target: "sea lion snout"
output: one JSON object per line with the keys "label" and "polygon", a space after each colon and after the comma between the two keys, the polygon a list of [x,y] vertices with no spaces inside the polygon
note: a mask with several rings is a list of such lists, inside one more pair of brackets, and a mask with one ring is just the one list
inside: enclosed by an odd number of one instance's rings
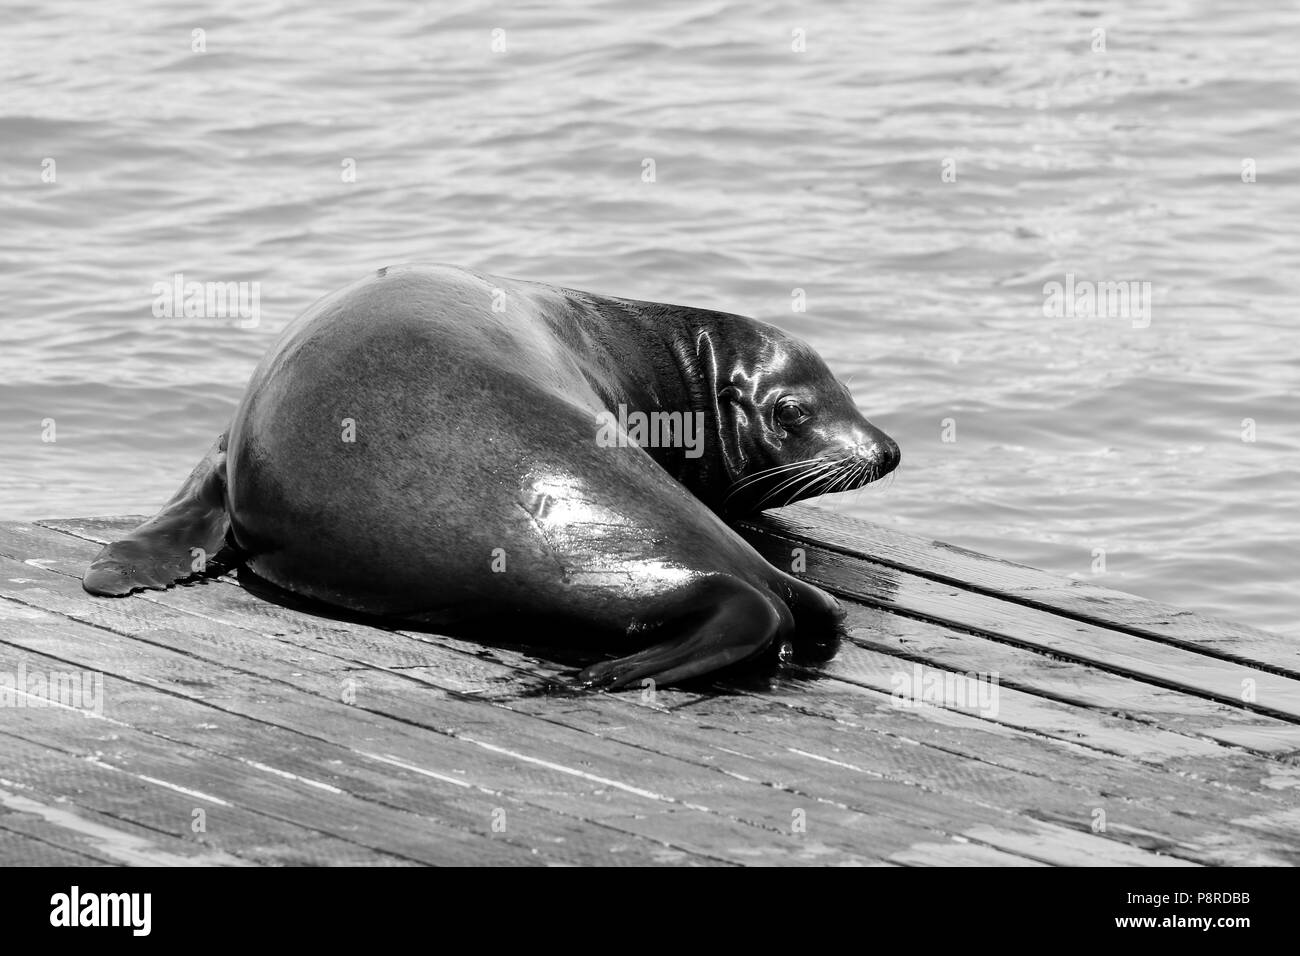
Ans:
{"label": "sea lion snout", "polygon": [[900,447],[892,438],[864,421],[862,425],[853,427],[827,444],[815,459],[831,463],[831,473],[838,477],[837,481],[828,482],[821,492],[853,490],[878,480],[896,469],[901,459]]}
{"label": "sea lion snout", "polygon": [[901,460],[901,451],[897,443],[888,435],[872,427],[870,433],[854,435],[854,440],[847,451],[848,456],[871,465],[871,481],[885,476],[897,468]]}

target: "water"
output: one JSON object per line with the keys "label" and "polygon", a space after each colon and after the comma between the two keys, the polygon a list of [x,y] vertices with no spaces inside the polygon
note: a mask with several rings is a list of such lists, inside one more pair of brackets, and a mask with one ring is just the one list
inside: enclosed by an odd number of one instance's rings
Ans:
{"label": "water", "polygon": [[[260,2],[215,15],[176,2],[7,4],[0,37],[0,518],[155,511],[225,425],[250,371],[277,331],[313,299],[383,264],[419,258],[630,297],[725,309],[771,320],[809,339],[851,385],[866,415],[900,441],[905,463],[893,479],[819,504],[909,531],[1298,636],[1296,485],[1300,462],[1296,317],[1300,207],[1300,12],[1267,3],[909,3],[885,9],[741,2],[460,4]],[[180,273],[188,280],[260,283],[260,324],[248,330],[227,319],[154,318],[154,285]],[[1076,279],[1151,282],[1150,320],[1044,316],[1044,283]],[[1242,182],[1242,160],[1255,160],[1257,182]],[[793,311],[793,289],[805,290],[807,312]],[[505,52],[492,52],[493,29],[504,29]],[[55,182],[42,182],[43,160],[54,159]]]}

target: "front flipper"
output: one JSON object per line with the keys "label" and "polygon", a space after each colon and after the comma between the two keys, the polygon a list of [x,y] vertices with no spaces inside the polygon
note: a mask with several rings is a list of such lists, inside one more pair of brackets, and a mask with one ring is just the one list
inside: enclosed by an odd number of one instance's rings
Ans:
{"label": "front flipper", "polygon": [[229,524],[225,503],[226,436],[222,434],[175,495],[159,513],[122,539],[106,545],[92,562],[83,579],[83,588],[94,595],[123,596],[140,589],[165,589],[179,581],[218,570],[212,559],[223,549]]}
{"label": "front flipper", "polygon": [[726,667],[759,654],[780,634],[794,625],[789,611],[780,600],[734,578],[712,578],[695,585],[672,601],[657,632],[671,637],[635,654],[590,666],[578,674],[578,680],[589,687],[616,689],[646,678],[662,684],[678,682]]}

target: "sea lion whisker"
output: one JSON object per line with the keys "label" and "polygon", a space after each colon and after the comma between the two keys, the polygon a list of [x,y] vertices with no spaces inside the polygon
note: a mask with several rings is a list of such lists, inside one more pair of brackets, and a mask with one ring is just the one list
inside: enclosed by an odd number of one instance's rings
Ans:
{"label": "sea lion whisker", "polygon": [[829,460],[829,456],[819,456],[811,458],[804,459],[767,468],[754,473],[741,480],[736,486],[743,486],[751,482],[783,472],[798,468],[823,462]]}
{"label": "sea lion whisker", "polygon": [[849,478],[855,469],[854,465],[850,463],[837,471],[830,479],[820,491],[820,494],[833,494],[843,489],[846,485]]}
{"label": "sea lion whisker", "polygon": [[811,475],[822,473],[830,466],[826,464],[810,466],[790,476],[768,491],[760,500],[760,505],[777,496],[785,489],[798,482],[802,481]]}
{"label": "sea lion whisker", "polygon": [[878,477],[876,473],[876,465],[868,463],[864,461],[861,466],[861,482],[857,487],[861,489],[865,488]]}
{"label": "sea lion whisker", "polygon": [[858,463],[858,466],[852,479],[851,487],[860,489],[870,483],[870,475],[874,466],[863,460]]}
{"label": "sea lion whisker", "polygon": [[728,499],[740,491],[758,481],[778,474],[806,467],[827,460],[825,455],[767,468],[745,477],[733,485],[726,496]]}
{"label": "sea lion whisker", "polygon": [[850,486],[854,476],[858,471],[861,463],[857,461],[847,461],[841,468],[832,478],[832,479],[820,493],[825,494],[835,493]]}
{"label": "sea lion whisker", "polygon": [[841,476],[843,472],[843,464],[840,462],[835,462],[832,468],[818,477],[815,483],[810,484],[806,490],[810,492],[810,496],[814,494],[825,494]]}
{"label": "sea lion whisker", "polygon": [[729,497],[760,480],[773,477],[778,474],[807,467],[812,462],[811,461],[799,461],[785,465],[777,466],[749,475],[734,484],[728,492]]}
{"label": "sea lion whisker", "polygon": [[784,503],[787,505],[800,498],[803,492],[817,482],[834,475],[837,465],[833,462],[826,462],[818,467],[793,478],[774,489],[767,497],[774,497],[783,490],[801,481],[804,481],[788,495]]}
{"label": "sea lion whisker", "polygon": [[829,473],[821,477],[818,485],[814,485],[806,489],[806,497],[810,497],[832,493],[836,491],[853,468],[853,464],[840,459],[834,462],[835,468]]}
{"label": "sea lion whisker", "polygon": [[[835,466],[831,463],[823,462],[793,476],[771,490],[761,498],[756,507],[760,509],[766,502],[775,498],[785,489],[811,476],[819,476]],[[787,504],[794,499],[787,499]]]}
{"label": "sea lion whisker", "polygon": [[865,460],[857,459],[849,462],[843,472],[828,487],[822,494],[834,493],[851,490],[855,487],[863,487],[855,484],[867,471],[870,467]]}
{"label": "sea lion whisker", "polygon": [[864,462],[862,468],[862,476],[865,480],[854,489],[856,492],[855,502],[860,501],[862,496],[867,493],[867,489],[873,480],[872,475],[872,470],[873,466],[869,466]]}
{"label": "sea lion whisker", "polygon": [[850,463],[849,467],[845,469],[844,473],[837,477],[837,481],[825,489],[821,494],[828,494],[854,490],[855,475],[860,473],[861,466],[860,463],[855,461]]}
{"label": "sea lion whisker", "polygon": [[801,497],[809,497],[834,493],[839,491],[852,489],[856,481],[869,471],[870,465],[864,459],[830,459],[831,470],[819,474],[815,480],[796,490],[787,500],[787,504]]}
{"label": "sea lion whisker", "polygon": [[785,503],[787,505],[804,497],[812,497],[825,492],[817,487],[820,483],[835,479],[836,471],[830,471],[815,476],[803,485],[791,491],[787,497]]}

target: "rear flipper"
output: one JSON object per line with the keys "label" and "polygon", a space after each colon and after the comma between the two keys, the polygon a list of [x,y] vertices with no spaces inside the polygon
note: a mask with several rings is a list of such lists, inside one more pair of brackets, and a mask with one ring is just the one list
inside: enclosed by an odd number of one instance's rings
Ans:
{"label": "rear flipper", "polygon": [[782,652],[782,659],[802,664],[824,663],[832,658],[838,650],[843,636],[843,623],[847,613],[838,600],[820,588],[791,575],[782,573],[781,591],[794,617],[796,629],[787,654]]}
{"label": "rear flipper", "polygon": [[92,562],[83,579],[84,590],[96,595],[123,596],[140,589],[165,589],[180,581],[200,575],[212,575],[224,569],[223,562],[215,559],[224,546],[229,521],[225,506],[226,436],[222,434],[180,489],[159,513],[122,539],[106,545]]}
{"label": "rear flipper", "polygon": [[587,686],[615,689],[646,678],[662,684],[684,681],[748,659],[764,651],[780,634],[789,632],[794,624],[788,608],[773,594],[765,593],[735,578],[711,578],[691,587],[685,594],[675,597],[658,632],[670,637],[640,652],[615,660],[595,664],[582,671],[577,679]]}

